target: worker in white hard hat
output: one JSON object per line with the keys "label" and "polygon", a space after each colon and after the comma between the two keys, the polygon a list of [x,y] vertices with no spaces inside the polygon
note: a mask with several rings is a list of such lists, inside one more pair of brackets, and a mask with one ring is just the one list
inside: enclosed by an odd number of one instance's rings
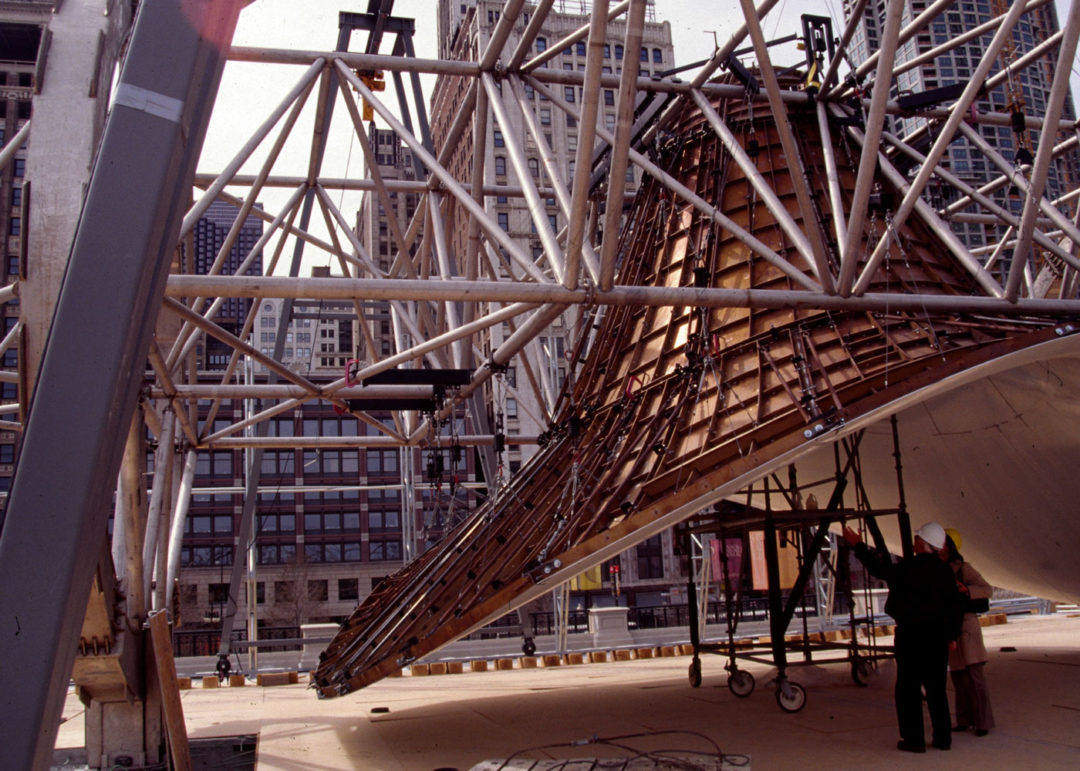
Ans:
{"label": "worker in white hard hat", "polygon": [[958,636],[963,604],[952,570],[946,562],[946,535],[941,525],[931,522],[919,527],[914,538],[914,556],[896,561],[889,554],[868,548],[855,531],[845,526],[844,537],[871,574],[887,582],[889,591],[884,611],[896,621],[894,646],[897,669],[895,699],[900,735],[897,748],[903,751],[922,753],[926,751],[923,724],[922,702],[924,690],[932,727],[932,745],[941,750],[951,749],[951,721],[946,690],[949,645]]}

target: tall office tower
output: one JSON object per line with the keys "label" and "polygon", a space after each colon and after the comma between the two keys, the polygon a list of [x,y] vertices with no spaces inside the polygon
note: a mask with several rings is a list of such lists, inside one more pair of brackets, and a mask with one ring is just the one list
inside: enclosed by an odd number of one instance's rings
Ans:
{"label": "tall office tower", "polygon": [[[55,4],[53,0],[0,4],[0,147],[6,147],[30,118],[40,44],[43,32]],[[0,230],[5,237],[3,286],[9,285],[18,280],[25,270],[22,260],[23,248],[23,180],[26,169],[26,143],[16,151],[11,161],[0,169]],[[0,522],[10,486],[19,437],[15,430],[6,430],[0,423]],[[1,305],[4,324],[3,336],[7,335],[19,321],[19,304],[16,299]],[[0,403],[16,404],[20,398],[17,377],[0,381]],[[2,369],[15,374],[18,366],[18,345],[12,345],[3,354]]]}
{"label": "tall office tower", "polygon": [[[223,248],[228,243],[239,212],[238,208],[227,201],[214,200],[197,222],[193,234],[193,269],[196,274],[205,275],[213,272],[225,275],[235,275],[244,264],[243,275],[262,275],[262,255],[253,251],[263,233],[262,221],[252,213],[248,215],[233,236],[228,251]],[[252,304],[248,298],[226,298],[212,320],[230,333],[240,336]],[[199,370],[221,370],[226,368],[233,348],[207,335],[205,343],[198,348]]]}
{"label": "tall office tower", "polygon": [[[1024,127],[1024,117],[1043,117],[1050,96],[1055,59],[1047,57],[1007,78],[1004,83],[976,98],[978,111],[1012,114],[1012,126],[979,125],[978,129],[983,138],[1010,163],[1020,166],[1029,164],[1041,139],[1039,130]],[[991,28],[927,61],[897,74],[891,89],[893,97],[968,83],[996,32]],[[898,66],[975,30],[1008,10],[1008,0],[960,0],[941,13],[932,23],[898,49],[896,60]],[[1054,3],[1047,3],[1022,14],[991,73],[997,73],[1051,37],[1059,28]],[[967,138],[959,136],[950,145],[942,165],[970,184],[978,188],[1000,174],[1000,170]],[[886,0],[871,0],[849,46],[851,61],[856,67],[879,49],[886,19]],[[972,207],[949,220],[954,231],[975,253],[1004,236],[1004,226],[987,222],[984,217],[972,216]],[[1080,184],[1080,153],[1074,150],[1055,159],[1050,168],[1045,195],[1052,201]],[[926,120],[916,116],[892,118],[890,129],[904,137],[925,130]],[[932,184],[925,196],[936,209],[950,205],[959,195],[951,186],[936,187]],[[997,202],[1018,214],[1023,202],[1015,190],[1004,185],[992,194]],[[906,0],[901,25],[906,25],[930,5],[927,0]],[[1063,118],[1071,120],[1076,116],[1070,94],[1067,98]],[[849,19],[856,3],[852,0],[844,0],[844,18]],[[1007,271],[1008,260],[999,261],[996,270]]]}
{"label": "tall office tower", "polygon": [[[374,192],[367,192],[363,195],[360,208],[357,213],[356,234],[377,270],[384,275],[390,272],[394,255],[398,252],[395,233],[405,234],[416,211],[419,199],[418,191],[397,188],[417,179],[413,154],[392,131],[377,128],[373,123],[369,125],[368,139],[379,174],[387,185],[390,211],[388,216],[385,202]],[[385,301],[363,301],[364,317],[371,335],[370,341],[363,335],[357,339],[358,346],[357,357],[362,361],[374,361],[391,354],[394,349],[395,334],[407,334],[403,329],[395,330],[389,302]],[[369,168],[364,174],[369,178],[373,175]],[[375,351],[368,351],[370,345],[377,347]]]}
{"label": "tall office tower", "polygon": [[[524,85],[525,100],[540,127],[540,138],[530,134],[512,90],[504,80],[499,91],[510,125],[500,125],[490,105],[483,122],[485,137],[484,186],[489,193],[483,203],[498,225],[535,259],[543,250],[509,152],[508,134],[518,139],[525,156],[522,166],[539,188],[544,213],[556,235],[569,224],[558,204],[540,154],[541,141],[551,149],[556,169],[569,189],[574,176],[579,137],[577,119],[559,107],[555,100],[578,112],[582,106],[582,88],[575,85],[551,85],[552,97]],[[500,467],[509,476],[535,453],[536,444],[515,443],[515,436],[537,436],[547,429],[547,417],[568,372],[568,357],[581,332],[590,328],[591,320],[572,310],[555,319],[548,329],[484,387],[490,425],[506,434],[506,451]],[[672,603],[685,579],[688,563],[681,539],[668,529],[617,557],[602,570],[603,587],[590,578],[588,599],[576,594],[573,603],[603,604],[612,602],[614,564],[620,565],[621,602],[646,607]],[[504,3],[493,0],[438,0],[439,58],[477,60],[482,56],[502,15]],[[654,77],[676,67],[669,23],[657,21],[652,2],[648,4],[640,50],[625,51],[626,23],[622,16],[608,23],[603,51],[602,75],[619,77],[628,58],[635,56],[641,78]],[[558,41],[589,25],[589,0],[557,0],[534,39],[527,58],[556,48]],[[460,78],[440,75],[431,107],[433,141],[437,153],[441,150],[470,82]],[[467,261],[472,257],[466,213],[451,202],[447,219],[448,239],[459,275],[468,275]],[[522,271],[497,250],[485,246],[478,259],[480,278],[517,279]],[[562,47],[542,68],[583,74],[586,66],[587,40]],[[472,124],[444,163],[457,179],[470,180],[474,154]],[[617,87],[604,87],[598,108],[598,123],[614,133],[617,105]],[[513,333],[516,326],[506,323],[491,327],[481,347],[486,355],[495,350]],[[505,50],[513,51],[537,6],[529,3],[514,23]],[[627,206],[641,182],[641,171],[631,165],[624,179]],[[606,174],[598,175],[606,186]]]}
{"label": "tall office tower", "polygon": [[[545,215],[556,235],[569,223],[557,204],[537,143],[545,142],[554,154],[555,166],[569,188],[574,174],[578,143],[578,122],[547,96],[526,85],[523,91],[541,129],[542,138],[529,133],[511,88],[503,84],[500,94],[512,125],[500,125],[489,105],[485,122],[484,186],[502,190],[486,197],[485,208],[494,214],[497,224],[535,258],[543,250],[507,148],[507,135],[519,138],[525,154],[524,167],[540,189]],[[590,325],[577,311],[569,311],[555,320],[547,332],[514,359],[505,374],[492,380],[485,394],[494,422],[503,421],[507,438],[507,469],[514,470],[534,453],[536,445],[514,444],[514,435],[537,435],[546,429],[547,416],[567,373],[567,357],[579,333]],[[438,9],[440,58],[477,60],[485,50],[505,5],[494,0],[439,0]],[[652,3],[648,5],[640,51],[624,51],[626,24],[622,17],[608,23],[601,72],[618,77],[628,56],[637,57],[641,77],[653,76],[675,67],[669,23],[656,21]],[[590,3],[579,0],[557,1],[533,41],[529,57],[553,48],[558,41],[589,24]],[[431,108],[433,137],[436,150],[441,149],[469,83],[460,78],[440,76]],[[468,275],[467,263],[472,257],[465,213],[459,210],[451,215],[452,228],[448,236],[461,275]],[[588,43],[583,41],[565,47],[541,67],[584,73]],[[473,158],[473,129],[469,127],[445,164],[458,179],[469,179]],[[479,259],[481,277],[513,278],[521,270],[494,249],[483,247]],[[597,120],[610,131],[615,131],[617,88],[604,88]],[[582,88],[572,85],[552,86],[555,97],[575,111],[581,108]],[[486,353],[496,350],[513,331],[514,326],[506,323],[492,327],[483,346]],[[513,50],[536,8],[528,4],[514,24],[506,50]],[[627,202],[641,182],[641,172],[630,165],[625,180]]]}

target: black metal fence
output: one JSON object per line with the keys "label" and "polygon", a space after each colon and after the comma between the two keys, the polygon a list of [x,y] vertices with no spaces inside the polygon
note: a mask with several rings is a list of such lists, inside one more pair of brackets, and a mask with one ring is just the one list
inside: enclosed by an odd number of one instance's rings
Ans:
{"label": "black metal fence", "polygon": [[[630,629],[656,629],[674,627],[689,627],[690,619],[689,605],[683,604],[643,607],[630,607],[628,611],[628,625]],[[739,603],[739,619],[745,621],[765,621],[769,618],[767,597],[743,597]],[[550,635],[555,633],[555,617],[553,612],[530,613],[531,636]],[[578,609],[570,612],[568,620],[568,632],[588,632],[588,610]],[[725,624],[727,620],[725,604],[719,601],[710,601],[706,613],[706,624]],[[817,612],[813,596],[807,593],[804,605],[796,610],[795,617],[801,617],[804,611],[807,617],[815,617]],[[493,634],[492,636],[513,636]],[[515,635],[518,628],[514,627]]]}
{"label": "black metal fence", "polygon": [[[220,647],[221,630],[217,629],[181,629],[173,631],[173,657],[210,656],[217,655]],[[283,626],[281,627],[261,627],[258,631],[258,637],[260,641],[295,639],[302,637],[298,626]],[[279,645],[259,645],[259,651],[300,651],[303,645],[296,643],[283,643]],[[233,629],[231,636],[232,643],[248,641],[246,629]]]}

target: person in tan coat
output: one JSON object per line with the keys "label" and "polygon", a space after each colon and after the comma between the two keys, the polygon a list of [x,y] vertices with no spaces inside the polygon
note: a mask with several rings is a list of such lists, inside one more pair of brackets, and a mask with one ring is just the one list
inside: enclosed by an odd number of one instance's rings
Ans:
{"label": "person in tan coat", "polygon": [[946,548],[948,552],[948,562],[956,576],[959,590],[966,599],[966,608],[963,614],[960,637],[950,649],[949,660],[950,675],[954,686],[956,723],[953,731],[963,731],[973,726],[977,737],[985,736],[995,725],[984,671],[988,657],[977,612],[988,610],[988,601],[992,594],[992,588],[972,565],[965,561],[959,552],[960,534],[950,527],[947,531]]}

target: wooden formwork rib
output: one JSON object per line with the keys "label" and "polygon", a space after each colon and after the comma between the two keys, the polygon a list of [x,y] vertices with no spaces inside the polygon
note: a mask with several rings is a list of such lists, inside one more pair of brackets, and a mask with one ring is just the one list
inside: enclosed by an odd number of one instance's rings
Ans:
{"label": "wooden formwork rib", "polygon": [[[689,517],[711,494],[802,447],[815,426],[831,427],[878,409],[935,381],[1054,335],[1050,324],[968,317],[958,314],[840,312],[809,309],[721,309],[627,306],[608,308],[589,352],[576,360],[541,450],[499,495],[474,512],[441,543],[389,579],[359,607],[327,649],[313,679],[323,696],[339,695],[368,684],[451,641],[669,524],[670,517]],[[621,284],[799,289],[793,280],[656,181],[644,181],[619,241]],[[658,164],[800,268],[810,270],[698,112],[688,109],[659,155]],[[879,268],[870,289],[964,295],[976,291],[968,274],[956,266],[934,234],[911,218],[898,230],[896,253]],[[721,111],[734,135],[744,139],[752,128],[760,146],[759,165],[796,221],[800,216],[769,114],[751,120],[741,103],[727,103]],[[829,202],[822,153],[804,145],[804,163],[817,200]],[[791,121],[809,137],[816,117],[810,112],[792,112]],[[882,222],[869,219],[865,239],[873,244],[882,231]],[[840,183],[849,201],[855,178],[845,170]],[[853,152],[839,141],[838,154]]]}

